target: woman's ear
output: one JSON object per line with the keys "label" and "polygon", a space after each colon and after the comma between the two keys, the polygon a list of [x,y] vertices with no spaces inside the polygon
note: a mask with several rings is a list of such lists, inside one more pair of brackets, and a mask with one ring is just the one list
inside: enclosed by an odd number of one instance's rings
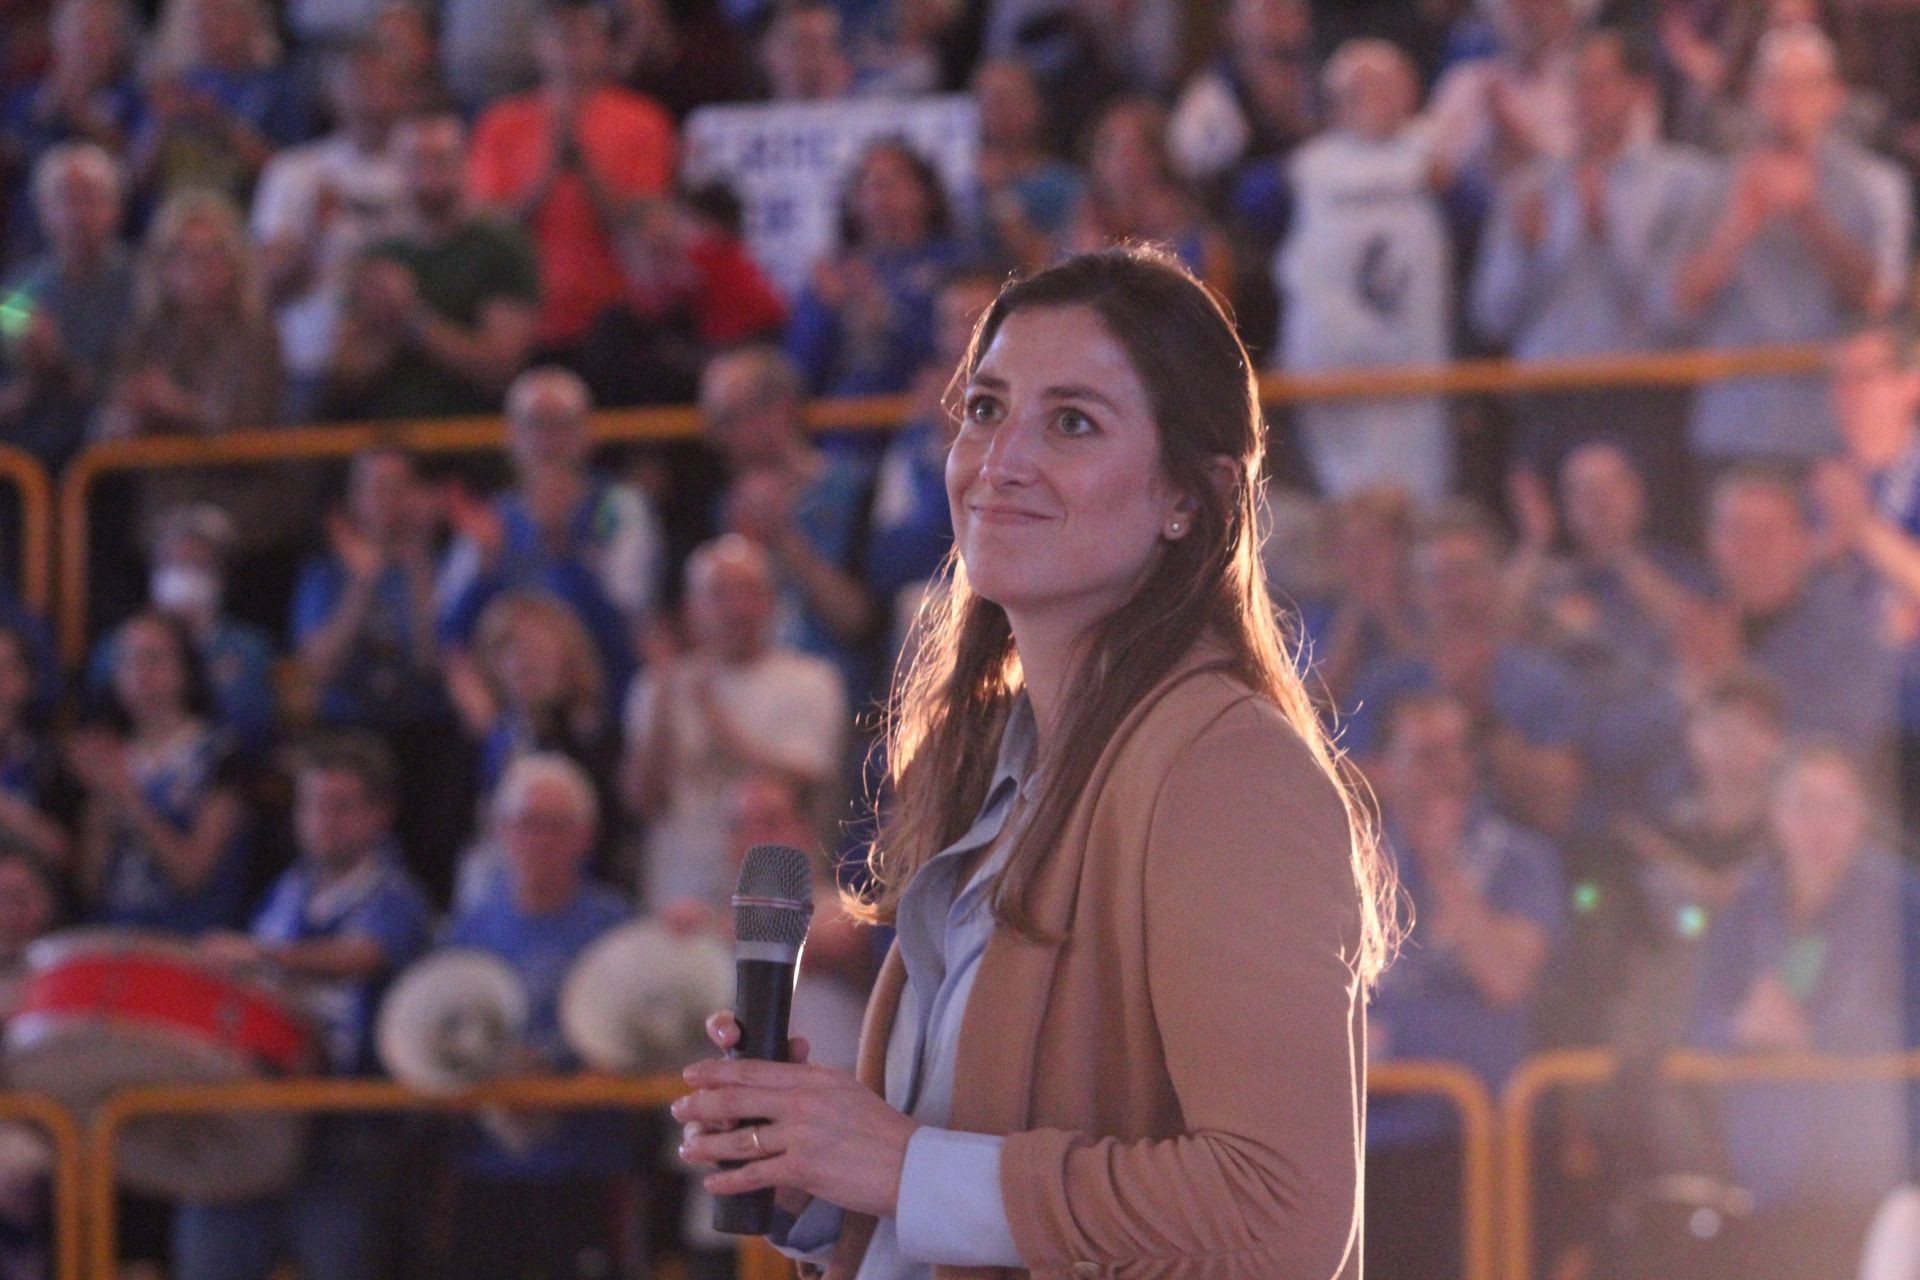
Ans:
{"label": "woman's ear", "polygon": [[1245,480],[1245,470],[1237,460],[1227,455],[1215,455],[1210,461],[1208,467],[1209,480],[1223,504],[1230,504],[1235,500],[1240,484]]}
{"label": "woman's ear", "polygon": [[[1217,455],[1208,463],[1208,479],[1223,505],[1231,504],[1234,500],[1243,472],[1236,460],[1224,455]],[[1164,529],[1165,535],[1171,540],[1177,540],[1193,527],[1201,505],[1194,495],[1184,493],[1176,499],[1170,519]]]}

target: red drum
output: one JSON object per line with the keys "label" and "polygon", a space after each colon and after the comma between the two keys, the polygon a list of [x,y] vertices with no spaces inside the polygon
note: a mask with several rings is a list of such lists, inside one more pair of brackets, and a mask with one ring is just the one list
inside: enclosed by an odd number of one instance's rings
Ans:
{"label": "red drum", "polygon": [[[28,976],[18,1009],[5,1030],[7,1084],[50,1096],[84,1115],[119,1090],[145,1085],[231,1082],[307,1072],[317,1061],[317,1036],[289,997],[273,985],[208,966],[190,947],[171,937],[130,930],[91,928],[57,932],[27,950]],[[304,1138],[303,1118],[271,1111],[153,1117],[128,1124],[120,1143],[118,1166],[123,1184],[137,1191],[199,1203],[248,1198],[283,1189],[298,1172]]]}

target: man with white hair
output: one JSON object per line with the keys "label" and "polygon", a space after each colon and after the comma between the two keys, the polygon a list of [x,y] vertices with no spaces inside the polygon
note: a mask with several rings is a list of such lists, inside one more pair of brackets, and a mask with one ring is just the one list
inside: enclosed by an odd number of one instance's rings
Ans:
{"label": "man with white hair", "polygon": [[626,726],[630,752],[622,773],[628,803],[647,820],[643,900],[652,909],[688,897],[718,908],[726,906],[734,879],[726,832],[726,795],[731,784],[754,772],[777,772],[816,796],[836,777],[849,720],[843,686],[831,662],[773,643],[776,590],[770,558],[762,547],[735,533],[696,548],[687,562],[686,610],[693,641],[691,652],[654,665],[636,685],[627,707]]}
{"label": "man with white hair", "polygon": [[507,589],[542,589],[573,607],[596,641],[612,693],[618,694],[634,670],[633,629],[655,605],[664,538],[650,500],[637,488],[598,473],[592,466],[591,397],[585,384],[574,372],[544,365],[521,374],[508,389],[506,411],[516,486],[483,503],[456,494],[449,513],[458,536],[438,582],[442,637],[456,653],[467,646],[487,604]]}
{"label": "man with white hair", "polygon": [[[1865,318],[1886,314],[1905,294],[1912,196],[1896,168],[1839,135],[1833,126],[1844,95],[1833,44],[1815,27],[1803,24],[1768,32],[1757,49],[1751,89],[1760,136],[1725,167],[1690,220],[1695,233],[1679,257],[1670,282],[1671,307],[1680,320],[1698,325],[1700,345],[1719,348],[1832,340]],[[1719,461],[1766,458],[1802,461],[1836,452],[1839,444],[1822,377],[1811,375],[1743,378],[1706,384],[1695,398],[1689,435],[1694,452]]]}
{"label": "man with white hair", "polygon": [[5,378],[0,384],[0,427],[9,443],[29,451],[51,469],[59,469],[84,441],[116,345],[129,316],[133,282],[132,256],[119,236],[124,204],[124,178],[119,165],[106,151],[88,142],[53,146],[36,165],[32,180],[34,205],[50,251],[17,271],[0,292],[0,348],[5,354]]}
{"label": "man with white hair", "polygon": [[[600,817],[591,779],[567,756],[535,752],[513,763],[495,793],[492,818],[506,873],[449,924],[442,945],[486,950],[504,960],[520,978],[530,1002],[522,1056],[527,1069],[548,1072],[578,1067],[559,1029],[561,984],[580,955],[601,936],[632,916],[627,904],[616,891],[588,880],[587,869]],[[467,1280],[512,1280],[531,1275],[560,1279],[616,1274],[615,1186],[638,1146],[618,1116],[579,1112],[561,1116],[515,1116],[520,1142],[512,1149],[471,1130],[454,1155],[453,1204],[439,1275]]]}

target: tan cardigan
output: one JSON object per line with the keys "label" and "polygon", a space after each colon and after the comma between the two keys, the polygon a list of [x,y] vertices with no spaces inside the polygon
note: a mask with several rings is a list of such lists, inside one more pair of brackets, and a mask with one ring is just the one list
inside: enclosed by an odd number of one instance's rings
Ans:
{"label": "tan cardigan", "polygon": [[[962,1022],[950,1128],[1008,1136],[1000,1168],[1012,1235],[1029,1272],[939,1266],[937,1280],[1019,1276],[1135,1280],[1359,1280],[1365,999],[1353,966],[1360,946],[1360,904],[1346,819],[1336,791],[1277,708],[1224,669],[1219,649],[1197,649],[1128,716],[1107,748],[1035,888],[1039,924],[1065,941],[1038,945],[1003,927],[991,936]],[[882,1093],[885,1052],[906,974],[897,948],[888,956],[867,1010],[856,1072]],[[827,1280],[853,1280],[873,1228],[873,1218],[848,1213]]]}

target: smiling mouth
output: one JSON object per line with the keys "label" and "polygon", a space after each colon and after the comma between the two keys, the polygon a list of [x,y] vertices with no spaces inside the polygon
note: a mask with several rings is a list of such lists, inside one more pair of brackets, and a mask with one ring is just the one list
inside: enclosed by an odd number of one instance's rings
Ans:
{"label": "smiling mouth", "polygon": [[1050,518],[1042,514],[1014,508],[988,505],[969,508],[976,518],[991,523],[1018,524],[1029,524],[1043,521]]}

